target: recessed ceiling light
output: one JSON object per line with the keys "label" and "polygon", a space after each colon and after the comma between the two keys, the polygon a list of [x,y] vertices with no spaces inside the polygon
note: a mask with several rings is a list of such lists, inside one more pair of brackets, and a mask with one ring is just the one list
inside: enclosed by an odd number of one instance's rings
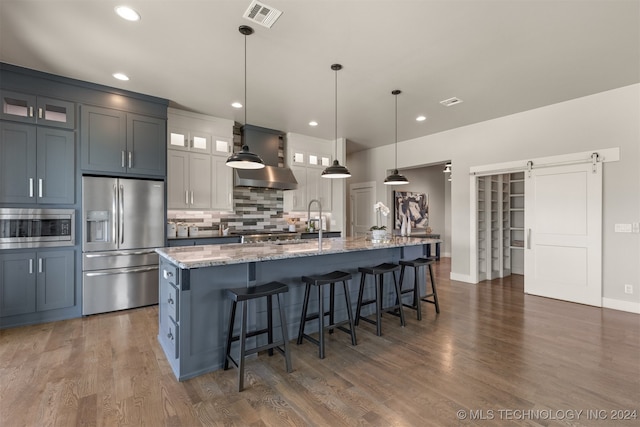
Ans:
{"label": "recessed ceiling light", "polygon": [[451,106],[456,105],[463,102],[462,100],[456,97],[451,97],[453,98],[445,99],[447,100],[440,101],[440,104],[447,107]]}
{"label": "recessed ceiling light", "polygon": [[416,118],[416,121],[421,122],[426,120],[426,116],[422,115],[421,115]]}
{"label": "recessed ceiling light", "polygon": [[234,102],[230,105],[234,108],[239,109],[243,107],[243,105],[239,102]]}
{"label": "recessed ceiling light", "polygon": [[122,81],[128,81],[129,79],[129,77],[123,73],[114,73],[113,76],[115,78]]}
{"label": "recessed ceiling light", "polygon": [[318,125],[319,124],[315,121],[310,121],[309,123],[309,127],[310,126],[314,127]]}
{"label": "recessed ceiling light", "polygon": [[133,9],[127,6],[118,6],[115,8],[115,12],[122,18],[129,21],[139,21],[141,18],[140,14]]}

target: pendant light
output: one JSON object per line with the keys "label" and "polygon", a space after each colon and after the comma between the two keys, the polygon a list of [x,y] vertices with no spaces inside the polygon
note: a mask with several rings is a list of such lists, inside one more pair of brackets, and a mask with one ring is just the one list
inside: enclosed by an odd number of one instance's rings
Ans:
{"label": "pendant light", "polygon": [[[340,165],[338,160],[335,159],[332,165],[328,167],[322,172],[321,176],[324,178],[349,178],[351,175],[346,167]],[[337,104],[338,106],[337,97],[337,72],[342,69],[342,64],[332,64],[331,69],[335,71],[335,143],[337,149],[337,141],[338,137],[337,128]]]}
{"label": "pendant light", "polygon": [[[260,169],[265,167],[263,160],[257,155],[249,151],[249,147],[247,145],[243,145],[241,151],[233,154],[226,160],[226,165],[233,168],[242,169]],[[253,34],[254,30],[248,26],[243,25],[239,27],[239,32],[245,36],[244,39],[244,124],[247,124],[247,47],[246,36]]]}
{"label": "pendant light", "polygon": [[399,174],[397,167],[397,96],[402,92],[399,90],[394,90],[391,92],[395,97],[395,168],[392,174],[387,176],[384,182],[385,185],[404,185],[409,183],[408,179],[404,176]]}

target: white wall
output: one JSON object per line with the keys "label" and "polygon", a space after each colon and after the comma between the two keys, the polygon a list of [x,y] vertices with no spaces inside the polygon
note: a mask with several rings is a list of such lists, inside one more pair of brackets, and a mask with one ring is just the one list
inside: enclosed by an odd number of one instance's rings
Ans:
{"label": "white wall", "polygon": [[[398,143],[398,168],[402,169],[438,163],[451,160],[453,169],[451,187],[451,234],[452,278],[462,280],[470,276],[470,242],[469,169],[474,166],[608,148],[620,147],[620,161],[604,164],[603,211],[603,298],[640,305],[640,233],[613,233],[615,223],[640,222],[640,85],[636,84],[577,99]],[[383,182],[388,169],[393,167],[393,144],[348,155],[347,162],[353,176],[350,182],[377,181],[378,185],[378,198],[385,194]],[[624,284],[632,284],[635,292],[631,295],[624,293]]]}

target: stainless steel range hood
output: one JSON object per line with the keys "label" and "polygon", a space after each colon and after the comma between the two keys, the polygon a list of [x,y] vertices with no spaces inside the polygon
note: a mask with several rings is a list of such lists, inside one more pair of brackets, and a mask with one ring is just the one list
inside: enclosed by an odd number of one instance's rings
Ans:
{"label": "stainless steel range hood", "polygon": [[236,187],[249,187],[266,188],[286,190],[296,189],[298,184],[296,179],[291,169],[286,167],[279,167],[278,153],[280,144],[280,140],[284,138],[284,133],[279,131],[250,125],[245,125],[242,129],[242,145],[248,145],[250,151],[260,156],[265,163],[266,167],[262,169],[234,169],[234,179]]}

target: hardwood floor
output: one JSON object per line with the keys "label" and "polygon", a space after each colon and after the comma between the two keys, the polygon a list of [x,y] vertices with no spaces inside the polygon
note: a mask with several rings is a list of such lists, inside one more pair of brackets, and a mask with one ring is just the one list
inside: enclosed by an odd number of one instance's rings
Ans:
{"label": "hardwood floor", "polygon": [[[640,426],[640,319],[639,315],[523,295],[522,275],[475,285],[449,281],[450,259],[442,259],[436,268],[441,313],[436,315],[433,305],[423,303],[423,321],[417,322],[414,311],[407,310],[407,327],[400,328],[398,318],[385,314],[382,338],[375,335],[375,326],[362,322],[358,329],[358,345],[352,348],[348,334],[327,335],[327,358],[317,359],[317,348],[309,343],[298,346],[291,340],[293,372],[287,375],[282,357],[263,355],[248,361],[244,392],[236,393],[236,370],[219,371],[179,383],[175,378],[157,342],[157,306],[0,331],[0,426],[208,426],[225,425],[248,426],[362,426],[543,425],[595,425]],[[617,421],[616,416],[634,419]]]}

